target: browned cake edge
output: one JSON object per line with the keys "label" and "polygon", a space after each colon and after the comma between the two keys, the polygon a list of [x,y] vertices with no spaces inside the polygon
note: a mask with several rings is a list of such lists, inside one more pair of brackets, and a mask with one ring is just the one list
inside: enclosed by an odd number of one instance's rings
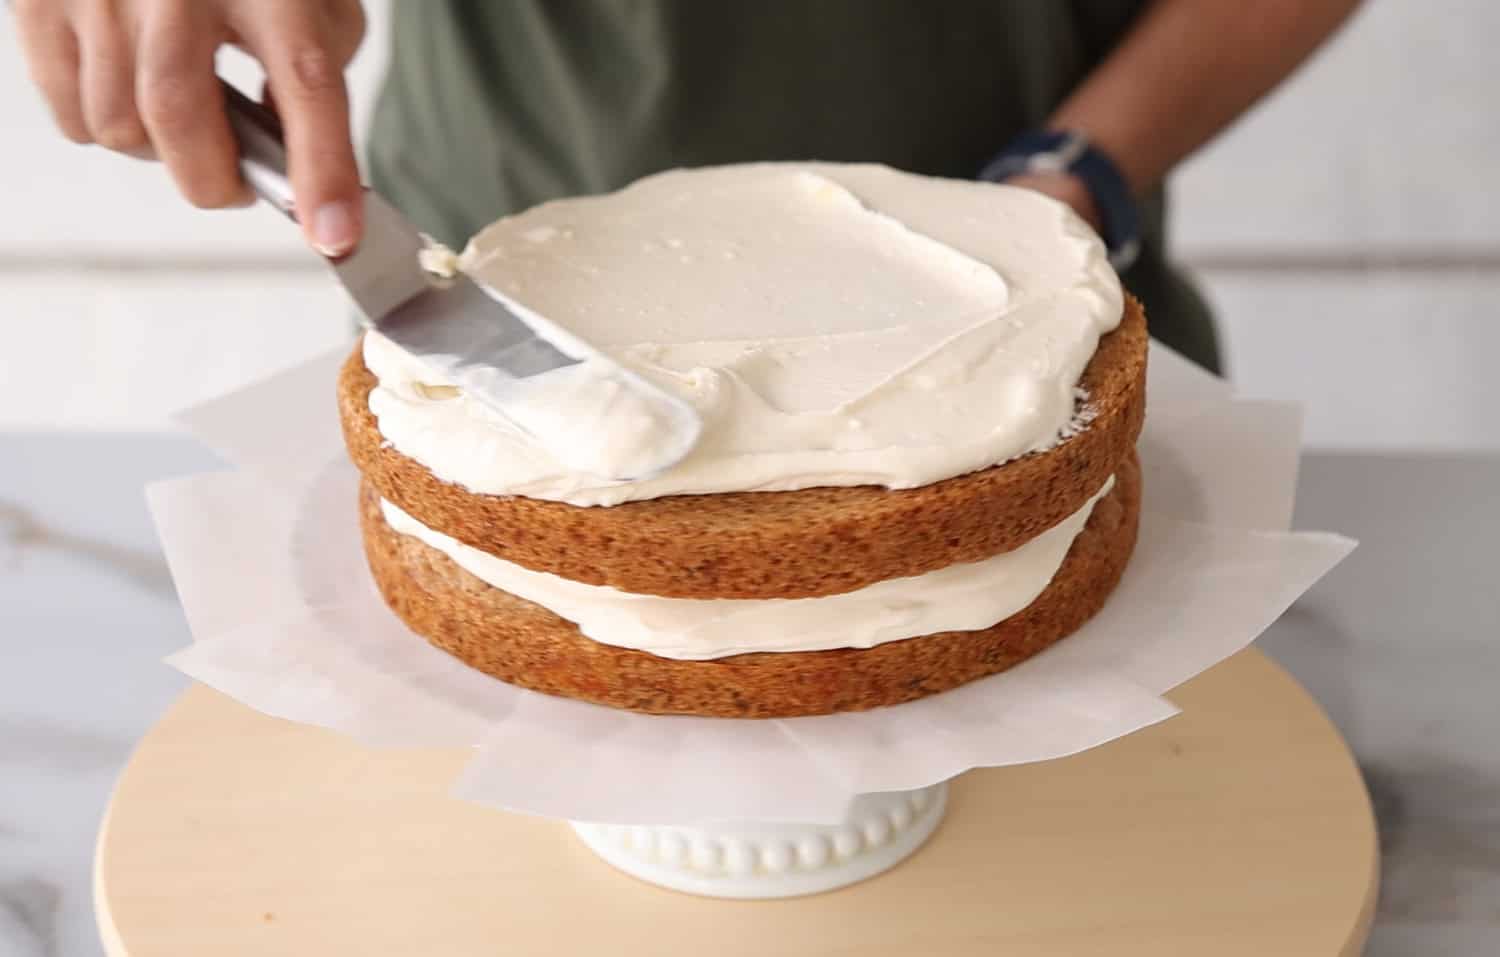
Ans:
{"label": "browned cake edge", "polygon": [[582,635],[574,624],[533,603],[486,584],[425,543],[390,529],[380,512],[378,490],[364,482],[360,507],[368,563],[387,604],[412,630],[474,668],[511,683],[542,692],[639,712],[743,718],[787,717],[869,709],[914,700],[1007,669],[1075,631],[1101,608],[1121,577],[1137,538],[1141,484],[1139,464],[1133,452],[1118,465],[1116,486],[1096,506],[1051,583],[1027,608],[990,628],[971,632],[948,632],[883,644],[870,649],[746,654],[709,661],[674,660],[600,643]]}
{"label": "browned cake edge", "polygon": [[920,488],[893,491],[874,486],[815,488],[797,491],[672,496],[599,509],[516,496],[479,495],[443,480],[384,442],[367,400],[376,383],[357,347],[342,369],[338,390],[343,430],[352,459],[380,494],[427,526],[513,563],[590,584],[671,597],[764,599],[820,596],[850,591],[884,579],[917,575],[955,563],[985,559],[1023,544],[1079,509],[1133,447],[1144,417],[1147,329],[1140,303],[1129,297],[1120,327],[1103,338],[1082,379],[1096,416],[1085,430],[1051,450]]}

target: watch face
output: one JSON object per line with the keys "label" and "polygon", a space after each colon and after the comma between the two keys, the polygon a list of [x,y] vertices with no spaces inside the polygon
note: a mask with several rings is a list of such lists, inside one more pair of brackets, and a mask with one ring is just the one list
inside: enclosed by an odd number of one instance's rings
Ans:
{"label": "watch face", "polygon": [[1069,171],[1070,161],[1063,152],[1046,152],[1032,155],[1026,165],[1026,172],[1051,173],[1065,173]]}

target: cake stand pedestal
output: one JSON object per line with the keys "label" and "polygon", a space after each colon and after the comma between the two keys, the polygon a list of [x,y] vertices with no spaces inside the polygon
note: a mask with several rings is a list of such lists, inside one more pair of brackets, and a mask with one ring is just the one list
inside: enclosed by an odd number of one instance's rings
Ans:
{"label": "cake stand pedestal", "polygon": [[1090,752],[1057,761],[969,772],[951,783],[943,822],[916,854],[881,876],[826,894],[771,901],[717,900],[669,891],[632,879],[598,858],[567,823],[497,812],[448,798],[443,792],[467,758],[463,751],[366,750],[330,732],[268,718],[200,686],[188,692],[142,742],[120,779],[100,834],[95,872],[96,916],[110,957],[301,955],[694,955],[1027,955],[1358,954],[1366,935],[1379,882],[1375,830],[1364,784],[1342,740],[1313,701],[1289,676],[1254,650],[1241,653],[1172,693],[1183,715]]}
{"label": "cake stand pedestal", "polygon": [[666,888],[718,898],[766,900],[800,896],[838,889],[883,873],[915,853],[937,828],[946,809],[947,784],[943,782],[925,789],[858,795],[841,824],[833,826],[757,822],[727,823],[693,827],[638,827],[574,822],[574,831],[596,854],[627,874]]}

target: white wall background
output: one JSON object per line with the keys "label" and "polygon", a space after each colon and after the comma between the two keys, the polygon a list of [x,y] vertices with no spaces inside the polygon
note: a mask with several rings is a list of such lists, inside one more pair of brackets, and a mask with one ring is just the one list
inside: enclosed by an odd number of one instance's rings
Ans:
{"label": "white wall background", "polygon": [[[1374,0],[1328,48],[1243,123],[1187,164],[1176,179],[1176,250],[1195,269],[1220,310],[1233,375],[1247,393],[1305,400],[1311,445],[1380,448],[1500,448],[1500,385],[1490,357],[1500,353],[1500,195],[1500,109],[1488,60],[1500,27],[1500,6],[1481,0]],[[61,141],[26,79],[9,18],[0,16],[0,177],[5,196],[0,235],[0,429],[71,428],[162,429],[170,411],[334,345],[344,336],[346,316],[338,295],[285,226],[266,210],[205,214],[177,202],[159,169]],[[372,35],[353,70],[356,111],[367,116],[383,60],[383,17],[377,4]]]}

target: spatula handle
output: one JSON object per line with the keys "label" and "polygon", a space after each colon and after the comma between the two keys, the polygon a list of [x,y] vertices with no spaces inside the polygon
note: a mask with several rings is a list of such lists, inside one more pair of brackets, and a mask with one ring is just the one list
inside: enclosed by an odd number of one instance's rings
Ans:
{"label": "spatula handle", "polygon": [[259,196],[290,218],[295,219],[293,190],[287,175],[287,155],[280,121],[272,111],[246,96],[233,86],[221,80],[231,127],[240,144],[240,170],[245,180]]}

